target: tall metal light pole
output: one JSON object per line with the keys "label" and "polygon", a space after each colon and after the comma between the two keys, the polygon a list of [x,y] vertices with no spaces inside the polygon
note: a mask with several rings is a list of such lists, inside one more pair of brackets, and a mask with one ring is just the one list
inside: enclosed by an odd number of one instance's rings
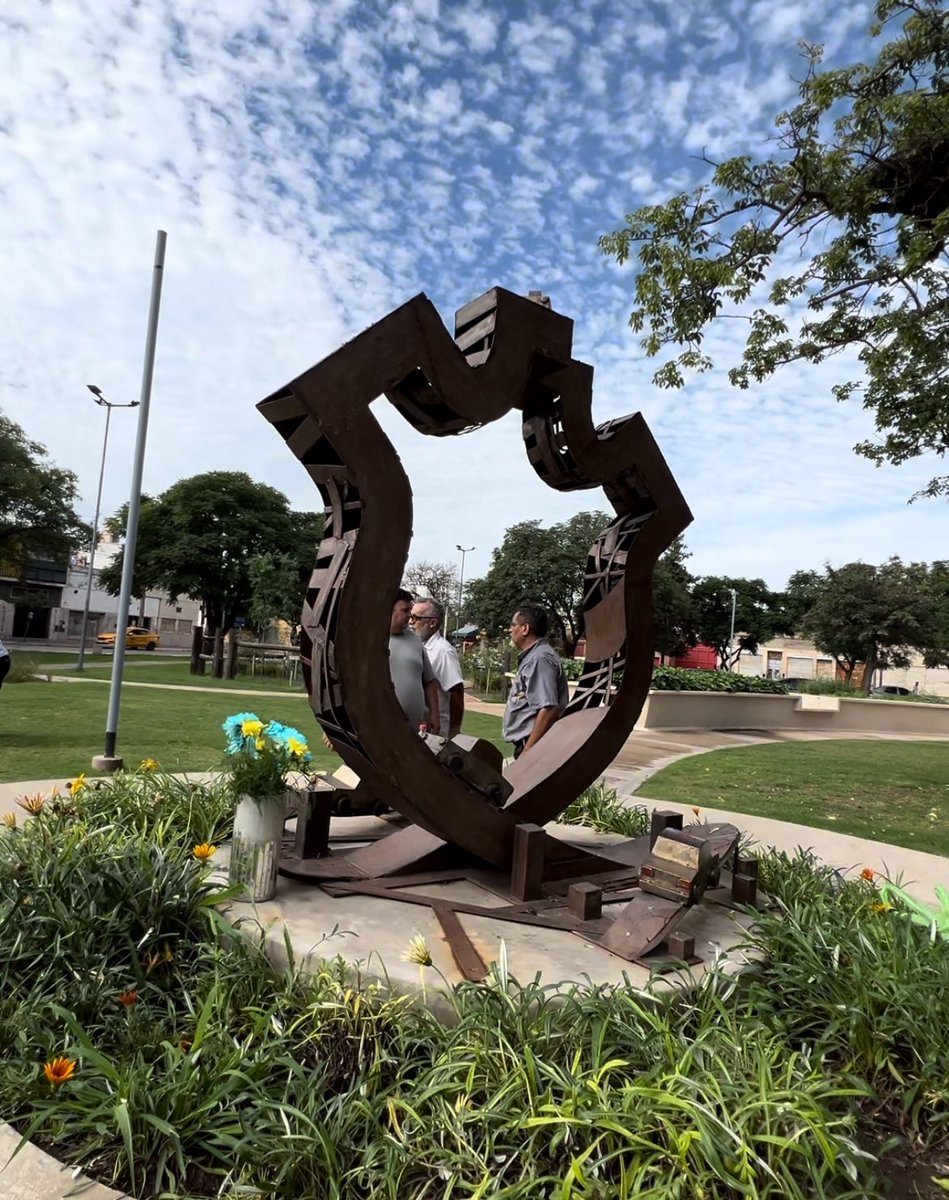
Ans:
{"label": "tall metal light pole", "polygon": [[[731,588],[727,589],[731,596],[731,610],[730,631],[728,647],[728,655],[730,660],[734,640],[736,609],[736,589]],[[726,668],[729,663],[726,662]]]}
{"label": "tall metal light pole", "polygon": [[146,440],[158,326],[166,241],[167,236],[164,230],[157,231],[151,293],[144,358],[136,443],[134,454],[122,574],[117,613],[117,630],[112,669],[105,739],[105,753],[92,759],[94,769],[113,771],[122,767],[123,761],[116,753],[117,729],[126,646],[125,633],[127,626],[136,548]]}
{"label": "tall metal light pole", "polygon": [[87,583],[80,634],[80,644],[76,670],[81,672],[84,668],[85,645],[90,607],[94,567],[94,558],[98,541],[98,529],[111,414],[112,408],[132,408],[140,406],[137,400],[126,404],[113,403],[107,400],[96,385],[87,384],[88,390],[93,394],[96,404],[106,409],[106,417],[92,535],[92,539],[89,554]]}
{"label": "tall metal light pole", "polygon": [[467,548],[463,547],[459,544],[456,544],[456,549],[461,552],[461,566],[459,586],[459,596],[458,607],[460,612],[463,606],[463,590],[465,567],[465,557],[468,552],[472,552],[477,547],[471,547]]}

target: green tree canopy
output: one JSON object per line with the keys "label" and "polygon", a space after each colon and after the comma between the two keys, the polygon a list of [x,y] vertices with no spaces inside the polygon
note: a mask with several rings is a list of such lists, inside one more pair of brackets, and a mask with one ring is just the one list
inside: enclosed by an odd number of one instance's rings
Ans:
{"label": "green tree canopy", "polygon": [[685,566],[689,554],[680,535],[659,559],[656,565],[653,582],[654,624],[655,651],[663,656],[679,657],[698,643],[691,589],[694,579]]}
{"label": "green tree canopy", "polygon": [[[756,653],[761,642],[767,641],[774,633],[774,597],[763,580],[713,576],[704,576],[697,580],[692,588],[693,618],[699,642],[716,649],[722,669],[734,670],[742,652]],[[735,593],[734,641],[730,636],[732,628],[732,589]]]}
{"label": "green tree canopy", "polygon": [[789,593],[799,593],[804,604],[801,632],[812,638],[818,649],[833,656],[849,684],[858,664],[864,663],[863,689],[868,692],[876,669],[908,666],[913,648],[925,653],[930,666],[947,661],[946,631],[934,602],[947,586],[945,564],[936,564],[932,570],[924,563],[905,564],[896,556],[879,566],[854,561],[839,568],[826,567],[823,574],[814,578],[812,573],[800,573],[789,580]]}
{"label": "green tree canopy", "polygon": [[593,511],[580,513],[566,521],[545,529],[539,520],[521,522],[509,528],[500,547],[493,551],[491,565],[486,575],[467,584],[464,614],[493,634],[505,632],[517,604],[530,601],[543,605],[550,613],[553,633],[570,655],[583,631],[581,609],[585,568],[592,543],[612,520],[606,513]]}
{"label": "green tree canopy", "polygon": [[0,413],[0,560],[19,572],[29,557],[46,557],[64,563],[72,551],[87,541],[91,533],[73,508],[78,495],[77,480],[74,472],[46,464],[47,451],[44,446],[27,438],[21,427]]}
{"label": "green tree canopy", "polygon": [[[747,154],[713,164],[710,183],[627,215],[625,227],[601,239],[601,249],[622,263],[636,250],[639,265],[631,323],[649,356],[675,350],[654,376],[659,386],[681,387],[686,370],[708,370],[713,364],[701,345],[710,324],[724,316],[748,321],[743,357],[728,373],[733,385],[743,388],[795,360],[817,363],[848,348],[855,350],[863,371],[833,388],[837,400],[860,394],[882,437],[854,447],[873,462],[899,463],[930,452],[942,457],[949,448],[949,161],[949,18],[943,0],[877,0],[873,37],[888,33],[873,62],[821,71],[821,47],[804,46],[807,68],[796,107],[776,117],[776,153],[760,161]],[[949,494],[949,475],[933,479],[923,494]]]}
{"label": "green tree canopy", "polygon": [[[249,564],[263,554],[284,554],[299,563],[301,608],[305,581],[313,567],[315,546],[322,534],[323,518],[321,513],[291,511],[287,498],[275,488],[256,482],[242,472],[211,472],[180,480],[155,499],[143,499],[140,511],[133,590],[137,595],[150,588],[161,588],[174,598],[185,596],[203,603],[207,629],[228,632],[237,616],[247,613],[253,597]],[[119,592],[124,551],[101,574],[103,585],[114,594]],[[117,517],[120,529],[124,525],[120,512]]]}
{"label": "green tree canopy", "polygon": [[248,574],[251,598],[247,610],[249,621],[262,635],[273,621],[283,621],[292,627],[299,623],[308,580],[313,564],[313,554],[304,557],[296,553],[266,552],[249,559]]}

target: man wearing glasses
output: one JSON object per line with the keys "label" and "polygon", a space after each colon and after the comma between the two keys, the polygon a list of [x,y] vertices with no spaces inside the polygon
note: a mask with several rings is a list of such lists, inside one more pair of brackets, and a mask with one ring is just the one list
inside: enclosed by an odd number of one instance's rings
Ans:
{"label": "man wearing glasses", "polygon": [[509,697],[503,721],[503,737],[513,743],[515,759],[528,751],[545,735],[562,714],[568,702],[567,682],[560,657],[547,641],[548,619],[546,611],[538,606],[524,604],[516,611],[510,625],[510,639],[520,654],[516,675]]}
{"label": "man wearing glasses", "polygon": [[438,689],[438,703],[440,735],[451,738],[460,733],[464,714],[464,683],[457,652],[441,631],[444,614],[443,607],[436,601],[429,599],[420,599],[413,604],[410,620],[415,631],[421,641],[435,677]]}

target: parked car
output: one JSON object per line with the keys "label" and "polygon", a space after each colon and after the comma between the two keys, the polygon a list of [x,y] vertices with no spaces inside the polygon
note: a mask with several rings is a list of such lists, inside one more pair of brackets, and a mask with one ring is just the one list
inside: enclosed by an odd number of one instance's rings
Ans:
{"label": "parked car", "polygon": [[[143,649],[153,652],[160,643],[160,635],[155,631],[142,627],[128,627],[126,634],[126,649]],[[99,634],[96,639],[97,644],[104,648],[114,648],[116,637],[114,632]]]}
{"label": "parked car", "polygon": [[911,694],[910,688],[894,685],[879,685],[871,689],[871,695],[880,696],[907,696]]}

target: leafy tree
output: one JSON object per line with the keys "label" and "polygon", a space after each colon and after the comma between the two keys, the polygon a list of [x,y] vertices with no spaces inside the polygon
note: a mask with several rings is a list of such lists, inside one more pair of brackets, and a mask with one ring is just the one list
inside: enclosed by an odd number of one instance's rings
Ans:
{"label": "leafy tree", "polygon": [[501,546],[493,550],[491,566],[484,578],[472,580],[466,588],[465,615],[491,632],[504,632],[518,604],[529,600],[545,606],[550,614],[555,638],[561,642],[567,654],[572,654],[583,631],[581,609],[585,569],[591,545],[612,519],[603,512],[582,512],[564,522],[543,529],[539,520],[521,522],[507,529]]}
{"label": "leafy tree", "polygon": [[247,610],[249,621],[261,634],[274,621],[284,621],[292,627],[300,621],[303,600],[313,563],[313,555],[304,564],[300,554],[267,552],[256,556],[247,563],[251,598]]}
{"label": "leafy tree", "polygon": [[[631,323],[650,357],[676,348],[654,377],[659,386],[681,387],[686,370],[708,370],[714,364],[701,347],[706,330],[716,319],[738,316],[748,322],[743,358],[728,372],[732,385],[742,388],[769,377],[780,366],[799,361],[816,363],[847,348],[855,349],[863,372],[832,389],[839,401],[860,393],[883,438],[861,443],[854,449],[872,461],[898,464],[931,451],[942,457],[949,446],[949,206],[949,16],[942,0],[877,0],[872,36],[879,37],[886,25],[892,35],[871,63],[821,71],[821,47],[803,46],[807,67],[798,105],[777,117],[776,153],[758,162],[748,154],[713,164],[710,183],[627,215],[625,227],[601,239],[601,249],[623,263],[637,250],[639,265]],[[922,495],[949,494],[949,475],[933,479]]]}
{"label": "leafy tree", "polygon": [[694,578],[687,570],[685,562],[689,555],[681,535],[657,561],[653,582],[654,622],[654,637],[656,653],[669,657],[678,657],[697,644],[691,588]]}
{"label": "leafy tree", "polygon": [[909,666],[911,649],[928,649],[931,665],[944,661],[949,650],[944,642],[939,646],[939,624],[934,618],[933,598],[935,589],[932,574],[926,564],[905,564],[896,556],[879,566],[854,561],[837,569],[828,566],[813,587],[811,605],[803,617],[802,632],[811,637],[820,650],[833,656],[844,675],[847,685],[852,683],[858,664],[864,663],[862,687],[868,693],[876,669]]}
{"label": "leafy tree", "polygon": [[[712,576],[704,576],[697,580],[692,590],[693,618],[698,639],[702,643],[715,649],[719,657],[721,669],[734,671],[742,652],[756,653],[761,642],[767,641],[774,631],[773,597],[763,580]],[[730,637],[732,626],[732,589],[735,592],[734,642]]]}
{"label": "leafy tree", "polygon": [[20,572],[30,556],[46,557],[61,562],[68,560],[70,552],[87,541],[91,533],[76,513],[74,506],[78,494],[77,479],[73,472],[44,463],[47,453],[44,446],[27,438],[21,427],[0,413],[0,560]]}
{"label": "leafy tree", "polygon": [[458,598],[458,577],[456,567],[449,563],[440,563],[421,560],[415,563],[408,564],[404,572],[403,583],[407,590],[415,592],[425,589],[431,597],[443,604],[456,606]]}
{"label": "leafy tree", "polygon": [[924,665],[928,667],[949,666],[949,561],[936,561],[929,569],[927,584],[927,599],[930,618],[928,632],[920,639],[920,643],[917,647],[923,655]]}
{"label": "leafy tree", "polygon": [[[254,596],[249,565],[256,558],[267,553],[287,555],[297,562],[301,581],[300,602],[302,606],[303,584],[313,566],[315,547],[322,533],[323,514],[291,511],[286,497],[276,489],[255,481],[242,472],[211,472],[180,480],[155,499],[143,499],[140,511],[133,590],[138,595],[147,589],[164,588],[173,599],[183,595],[202,602],[207,630],[227,633],[236,617],[247,612]],[[120,590],[123,550],[101,574],[102,584],[114,595]],[[123,528],[122,512],[115,518]]]}

